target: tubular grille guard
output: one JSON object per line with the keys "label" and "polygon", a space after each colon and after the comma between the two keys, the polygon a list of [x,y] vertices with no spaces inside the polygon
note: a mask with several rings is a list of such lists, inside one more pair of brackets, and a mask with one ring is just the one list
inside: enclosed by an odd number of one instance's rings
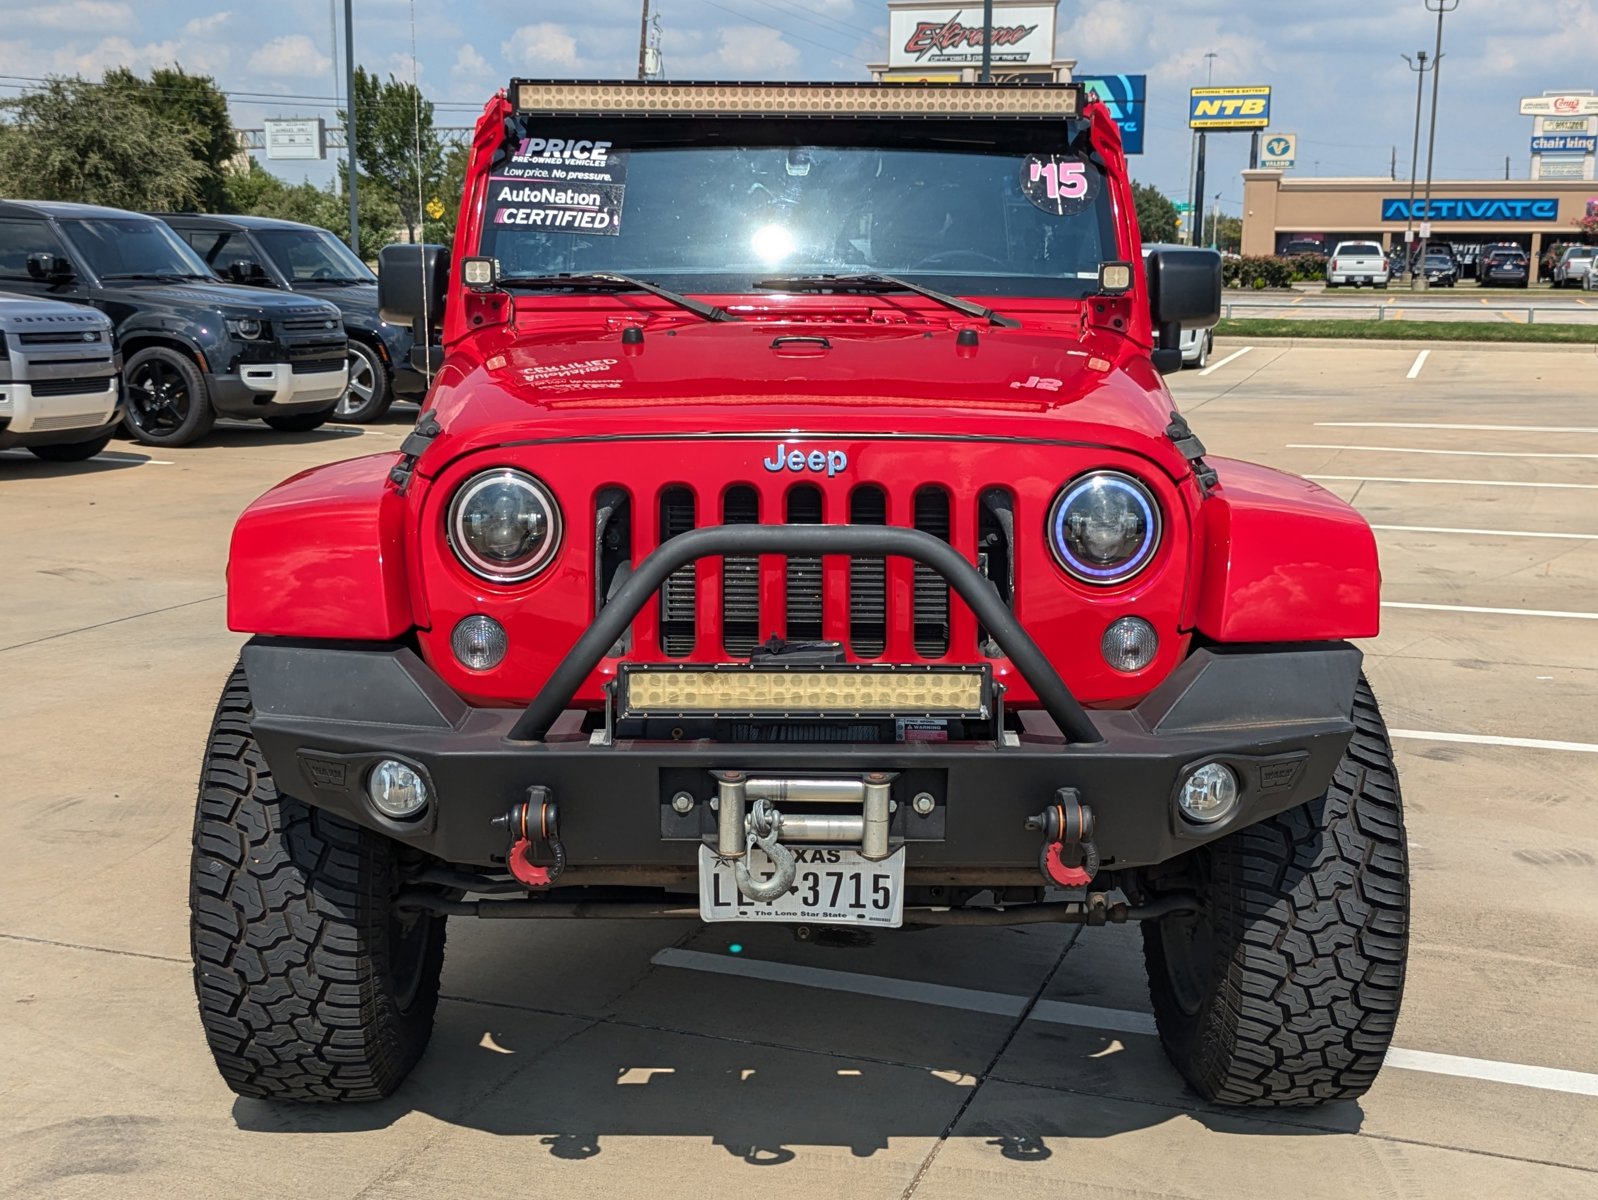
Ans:
{"label": "tubular grille guard", "polygon": [[906,558],[939,574],[970,610],[1033,689],[1045,711],[1072,743],[1096,743],[1104,740],[1059,675],[985,577],[949,543],[921,530],[844,525],[786,526],[726,525],[695,529],[666,541],[642,560],[557,667],[508,735],[513,741],[540,741],[605,654],[674,571],[705,558],[769,554],[794,555],[876,555],[890,558],[890,573]]}

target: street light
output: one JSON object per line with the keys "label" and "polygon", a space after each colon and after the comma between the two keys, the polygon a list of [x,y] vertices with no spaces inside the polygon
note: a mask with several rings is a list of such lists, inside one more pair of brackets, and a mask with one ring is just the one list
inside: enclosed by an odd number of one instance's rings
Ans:
{"label": "street light", "polygon": [[[1428,161],[1424,207],[1425,216],[1422,222],[1418,259],[1423,268],[1430,234],[1431,200],[1440,71],[1440,63],[1444,16],[1458,8],[1460,0],[1424,0],[1427,11],[1436,13],[1438,17],[1436,44],[1432,65],[1433,85],[1428,146]],[[1411,285],[1413,291],[1427,291],[1424,268],[1412,276]]]}
{"label": "street light", "polygon": [[1412,60],[1409,55],[1401,55],[1413,72],[1417,73],[1417,97],[1410,178],[1410,188],[1405,240],[1406,270],[1412,274],[1414,267],[1414,215],[1418,168],[1418,147],[1424,79],[1425,72],[1435,69],[1435,61],[1428,65],[1428,55],[1421,49]]}

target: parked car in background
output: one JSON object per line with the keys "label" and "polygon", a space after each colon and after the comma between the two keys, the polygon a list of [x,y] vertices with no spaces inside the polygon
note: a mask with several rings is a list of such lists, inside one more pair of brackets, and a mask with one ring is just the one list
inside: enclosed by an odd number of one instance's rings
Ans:
{"label": "parked car in background", "polygon": [[1478,281],[1481,287],[1496,286],[1511,286],[1524,288],[1529,285],[1530,261],[1525,251],[1516,247],[1491,249],[1484,254],[1478,263]]}
{"label": "parked car in background", "polygon": [[1368,241],[1345,241],[1337,244],[1328,260],[1327,269],[1327,288],[1368,285],[1386,289],[1391,277],[1391,269],[1385,252],[1379,243]]}
{"label": "parked car in background", "polygon": [[74,462],[90,459],[106,447],[122,417],[118,379],[120,364],[111,321],[104,314],[80,305],[0,293],[0,449],[23,447],[45,461]]}
{"label": "parked car in background", "polygon": [[[1584,291],[1591,291],[1598,290],[1598,269],[1590,269],[1583,277],[1581,285]],[[1594,266],[1598,268],[1598,260],[1595,260]]]}
{"label": "parked car in background", "polygon": [[1553,287],[1582,287],[1592,271],[1598,249],[1592,246],[1569,246],[1564,249],[1554,266],[1551,275]]}
{"label": "parked car in background", "polygon": [[297,292],[330,301],[341,311],[349,343],[349,387],[333,412],[338,419],[367,423],[381,417],[394,399],[419,400],[425,396],[428,381],[411,363],[412,331],[380,321],[377,311],[377,277],[343,242],[321,227],[264,217],[181,214],[157,214],[181,236],[219,276],[234,283]]}
{"label": "parked car in background", "polygon": [[1293,239],[1284,244],[1280,255],[1287,257],[1292,257],[1302,255],[1317,255],[1323,258],[1328,257],[1324,242],[1311,239]]}
{"label": "parked car in background", "polygon": [[1454,287],[1458,280],[1458,266],[1449,254],[1427,251],[1423,266],[1424,276],[1429,286]]}
{"label": "parked car in background", "polygon": [[283,296],[220,282],[201,259],[165,224],[142,214],[97,206],[57,202],[0,201],[0,287],[27,295],[91,305],[112,320],[124,359],[125,431],[143,444],[174,446],[189,444],[208,432],[218,415],[261,419],[280,431],[308,431],[328,421],[348,382],[347,343],[337,307],[309,297]]}

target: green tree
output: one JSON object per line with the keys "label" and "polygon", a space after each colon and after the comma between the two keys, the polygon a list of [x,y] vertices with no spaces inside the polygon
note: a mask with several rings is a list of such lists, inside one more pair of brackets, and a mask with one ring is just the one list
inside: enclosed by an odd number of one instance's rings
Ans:
{"label": "green tree", "polygon": [[187,131],[186,146],[204,170],[199,207],[206,211],[220,211],[226,204],[225,176],[238,149],[226,99],[211,77],[187,74],[181,67],[155,69],[146,81],[124,67],[107,72],[102,83],[118,112],[132,105]]}
{"label": "green tree", "polygon": [[1205,227],[1202,245],[1234,253],[1241,251],[1242,219],[1238,217],[1219,214],[1213,210],[1205,215]]}
{"label": "green tree", "polygon": [[444,155],[441,176],[428,203],[435,199],[442,205],[443,214],[435,220],[430,213],[423,226],[422,241],[447,245],[453,243],[471,150],[470,144],[458,144],[450,148]]}
{"label": "green tree", "polygon": [[1142,240],[1146,242],[1176,242],[1178,233],[1178,213],[1173,203],[1155,187],[1134,182],[1132,186],[1135,209]]}
{"label": "green tree", "polygon": [[206,170],[198,154],[199,140],[187,124],[154,114],[138,104],[120,104],[107,86],[75,77],[50,79],[38,89],[2,105],[11,118],[0,128],[0,194],[22,198],[87,202],[132,209],[186,209],[200,206],[206,192]]}
{"label": "green tree", "polygon": [[[252,155],[246,171],[230,171],[226,178],[226,207],[229,212],[296,221],[328,229],[342,240],[348,241],[348,198],[332,187],[319,188],[307,180],[291,185],[265,169]],[[401,219],[397,210],[381,195],[368,195],[363,191],[360,217],[362,254],[369,261],[375,261],[376,250],[391,239]]]}
{"label": "green tree", "polygon": [[[414,241],[424,218],[426,201],[437,194],[444,171],[443,147],[434,127],[433,107],[411,83],[400,82],[391,74],[386,82],[363,68],[357,68],[353,90],[356,157],[362,185],[362,204],[373,190],[395,206],[408,237]],[[339,114],[348,126],[348,114]]]}

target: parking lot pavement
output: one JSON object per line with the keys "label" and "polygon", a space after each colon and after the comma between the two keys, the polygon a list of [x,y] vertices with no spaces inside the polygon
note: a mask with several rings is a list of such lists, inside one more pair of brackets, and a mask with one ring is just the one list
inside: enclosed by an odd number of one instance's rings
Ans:
{"label": "parking lot pavement", "polygon": [[210,1066],[194,1011],[187,954],[186,863],[196,772],[211,709],[240,639],[224,628],[223,566],[232,518],[258,492],[307,465],[396,447],[404,424],[290,436],[239,427],[195,448],[155,455],[119,442],[107,461],[62,468],[0,453],[8,570],[0,579],[0,803],[11,822],[0,865],[0,1197],[343,1197],[721,1195],[965,1198],[1066,1196],[1598,1195],[1598,716],[1598,456],[1592,355],[1435,349],[1411,379],[1417,351],[1260,346],[1219,368],[1175,377],[1172,390],[1211,450],[1322,477],[1378,525],[1388,607],[1366,665],[1395,736],[1411,835],[1414,944],[1396,1055],[1363,1102],[1299,1114],[1211,1110],[1186,1091],[1151,1036],[1137,929],[948,929],[880,935],[873,945],[798,943],[786,932],[674,921],[452,924],[437,1033],[416,1075],[391,1102],[350,1109],[286,1109],[233,1098]]}
{"label": "parking lot pavement", "polygon": [[1545,289],[1479,288],[1471,283],[1456,289],[1434,289],[1414,294],[1402,280],[1385,290],[1370,288],[1252,294],[1243,290],[1229,289],[1223,295],[1224,318],[1318,319],[1569,324],[1598,324],[1598,294]]}

